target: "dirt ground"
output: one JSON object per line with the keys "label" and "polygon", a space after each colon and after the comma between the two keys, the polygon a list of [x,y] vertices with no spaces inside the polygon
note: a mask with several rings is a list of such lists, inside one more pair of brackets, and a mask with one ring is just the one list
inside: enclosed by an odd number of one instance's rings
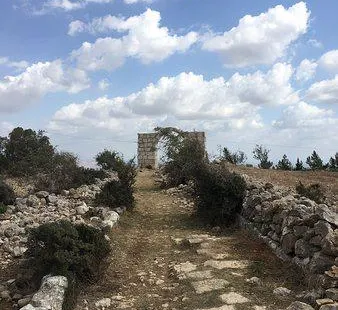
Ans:
{"label": "dirt ground", "polygon": [[[111,298],[111,306],[104,309],[134,309],[141,310],[164,309],[201,309],[222,306],[219,295],[228,292],[237,292],[251,301],[229,309],[264,309],[269,310],[284,309],[294,298],[295,294],[303,289],[302,280],[298,273],[279,261],[264,244],[251,237],[247,232],[236,229],[231,229],[215,233],[203,226],[194,215],[192,205],[186,199],[173,196],[161,190],[154,185],[153,171],[143,171],[138,174],[136,195],[137,203],[135,210],[122,216],[121,221],[111,234],[111,240],[113,251],[105,274],[100,282],[82,291],[78,299],[77,310],[96,309],[95,303],[104,298]],[[224,279],[229,282],[229,286],[221,290],[210,291],[202,294],[197,294],[192,285],[192,279],[178,280],[174,267],[187,262],[196,265],[199,271],[211,270],[214,279]],[[248,261],[248,266],[237,269],[224,269],[220,270],[203,266],[209,258],[196,252],[203,244],[189,245],[176,245],[171,239],[176,238],[187,238],[195,234],[201,235],[208,234],[216,241],[203,243],[209,250],[222,255],[228,260],[237,262]],[[273,289],[281,286],[287,287],[292,290],[293,294],[285,299],[279,299],[272,293]],[[254,276],[259,277],[263,285],[252,285],[245,280]]]}

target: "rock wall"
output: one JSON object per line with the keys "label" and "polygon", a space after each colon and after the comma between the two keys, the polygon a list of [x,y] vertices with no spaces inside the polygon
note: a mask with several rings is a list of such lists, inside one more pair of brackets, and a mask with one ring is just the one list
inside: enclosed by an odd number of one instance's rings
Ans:
{"label": "rock wall", "polygon": [[338,290],[338,221],[337,206],[316,203],[293,192],[289,189],[275,186],[270,183],[259,183],[245,176],[248,186],[247,194],[244,201],[242,214],[240,220],[242,225],[250,229],[266,242],[269,246],[281,259],[291,262],[299,267],[303,272],[309,288],[313,288],[323,296],[337,299]]}
{"label": "rock wall", "polygon": [[[108,207],[91,207],[95,195],[100,192],[105,183],[118,177],[112,173],[109,178],[102,180],[97,179],[96,184],[90,185],[84,185],[76,189],[65,190],[59,195],[52,194],[45,191],[41,191],[23,198],[17,198],[14,205],[9,206],[5,214],[0,215],[0,263],[3,270],[4,268],[15,259],[20,259],[27,249],[27,233],[30,228],[38,227],[42,224],[62,220],[68,220],[75,224],[85,223],[92,226],[107,232],[118,222],[120,215],[126,210],[119,208],[112,210]],[[19,308],[28,304],[31,300],[32,296],[24,296],[20,295],[20,290],[16,291],[15,285],[15,279],[11,279],[4,283],[0,283],[0,298],[11,301]],[[43,289],[47,285],[52,291],[51,283],[54,283],[52,279],[42,283]],[[40,309],[60,309],[58,308],[47,308],[41,307]],[[33,309],[31,304],[26,309]],[[33,306],[38,306],[36,302]],[[107,234],[105,238],[109,238]]]}
{"label": "rock wall", "polygon": [[[155,133],[138,133],[138,164],[139,168],[148,168],[155,169],[158,167],[157,152],[157,145],[159,141],[158,135]],[[192,137],[198,140],[202,145],[205,149],[205,132],[187,132],[188,136]]]}

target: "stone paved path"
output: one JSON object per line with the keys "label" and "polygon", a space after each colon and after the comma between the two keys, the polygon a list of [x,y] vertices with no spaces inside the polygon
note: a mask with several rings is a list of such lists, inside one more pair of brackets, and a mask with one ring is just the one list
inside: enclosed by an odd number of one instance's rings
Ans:
{"label": "stone paved path", "polygon": [[[216,233],[200,224],[193,214],[193,204],[186,199],[155,188],[152,171],[139,172],[137,186],[137,205],[134,212],[124,215],[119,224],[111,234],[113,253],[105,274],[100,282],[82,291],[78,300],[77,310],[92,309],[127,309],[148,310],[163,309],[178,310],[182,309],[193,310],[273,310],[284,309],[297,298],[294,296],[302,290],[301,280],[294,272],[284,265],[260,242],[250,237],[249,233],[239,230],[224,231]],[[282,286],[291,289],[292,293],[284,298],[279,297],[272,293],[274,289]]]}

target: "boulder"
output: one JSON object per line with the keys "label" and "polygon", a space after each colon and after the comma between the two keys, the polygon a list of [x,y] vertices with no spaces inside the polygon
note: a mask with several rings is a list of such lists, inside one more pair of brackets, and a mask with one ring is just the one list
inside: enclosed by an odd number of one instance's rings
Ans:
{"label": "boulder", "polygon": [[296,301],[297,302],[293,302],[288,308],[285,309],[288,310],[313,310],[315,309],[311,306],[307,304],[302,302]]}
{"label": "boulder", "polygon": [[62,308],[65,292],[68,286],[68,281],[66,277],[60,276],[45,276],[42,280],[41,286],[38,292],[33,296],[31,302],[27,305],[20,309],[23,310],[46,310],[50,309],[57,310],[62,310]]}
{"label": "boulder", "polygon": [[295,246],[295,242],[297,241],[297,237],[292,233],[290,233],[283,236],[282,241],[282,245],[281,245],[283,250],[286,254],[290,254],[294,252]]}

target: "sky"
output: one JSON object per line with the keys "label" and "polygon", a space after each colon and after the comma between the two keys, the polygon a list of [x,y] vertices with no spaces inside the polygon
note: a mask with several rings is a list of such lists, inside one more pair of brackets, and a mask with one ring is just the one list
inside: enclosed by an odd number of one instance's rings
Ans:
{"label": "sky", "polygon": [[336,16],[338,5],[337,0],[311,1],[238,0],[234,1],[214,0],[3,0],[0,15],[0,136],[6,135],[16,126],[45,130],[58,149],[78,154],[82,164],[91,165],[96,154],[106,148],[121,151],[128,159],[137,153],[137,132],[152,132],[155,127],[175,126],[188,131],[206,131],[208,152],[216,156],[220,145],[234,151],[242,150],[247,154],[249,162],[253,162],[252,151],[257,143],[271,150],[270,156],[275,162],[285,154],[294,162],[298,156],[304,160],[315,150],[326,160],[338,151],[338,20]]}

